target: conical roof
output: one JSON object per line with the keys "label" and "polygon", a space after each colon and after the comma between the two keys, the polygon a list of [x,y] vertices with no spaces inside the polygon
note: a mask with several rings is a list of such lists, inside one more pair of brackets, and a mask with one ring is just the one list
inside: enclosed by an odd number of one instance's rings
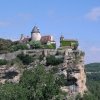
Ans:
{"label": "conical roof", "polygon": [[34,26],[31,33],[40,33],[39,28],[36,26]]}

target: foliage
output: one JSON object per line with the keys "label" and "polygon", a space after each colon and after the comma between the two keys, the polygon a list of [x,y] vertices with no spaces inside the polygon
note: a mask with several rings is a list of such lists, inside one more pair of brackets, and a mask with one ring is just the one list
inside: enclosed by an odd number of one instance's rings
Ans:
{"label": "foliage", "polygon": [[60,40],[61,46],[73,46],[78,45],[78,42],[76,41],[72,41],[62,40],[61,42]]}
{"label": "foliage", "polygon": [[32,49],[40,49],[41,47],[41,42],[39,41],[30,41],[29,43]]}
{"label": "foliage", "polygon": [[40,61],[42,61],[44,57],[43,55],[40,55],[39,58]]}
{"label": "foliage", "polygon": [[1,59],[0,60],[0,65],[6,65],[7,64],[7,60]]}
{"label": "foliage", "polygon": [[1,39],[0,40],[0,53],[6,53],[15,51],[19,50],[23,50],[28,49],[28,48],[27,44],[20,44],[19,41],[16,41],[12,42],[11,40]]}
{"label": "foliage", "polygon": [[85,65],[85,68],[87,72],[96,72],[100,71],[100,63],[93,63]]}
{"label": "foliage", "polygon": [[25,44],[15,44],[17,45],[12,45],[12,48],[11,46],[10,51],[14,51],[23,50],[27,50],[28,48],[29,47]]}
{"label": "foliage", "polygon": [[51,55],[47,57],[46,60],[47,61],[46,64],[49,65],[60,65],[58,64],[63,63],[63,58],[56,58],[55,56]]}
{"label": "foliage", "polygon": [[43,48],[48,49],[56,49],[56,44],[52,44],[54,43],[47,45],[46,43],[43,47]]}
{"label": "foliage", "polygon": [[65,96],[65,94],[61,92],[60,87],[61,85],[57,82],[60,80],[58,76],[58,78],[54,77],[54,75],[52,73],[48,72],[46,72],[43,66],[37,66],[37,67],[33,69],[35,70],[28,70],[24,71],[23,76],[22,74],[21,81],[20,80],[19,84],[10,84],[6,83],[6,84],[0,86],[0,100],[63,100],[62,96],[63,97]]}
{"label": "foliage", "polygon": [[1,85],[0,88],[0,100],[27,100],[26,95],[27,90],[24,88],[23,88],[20,86],[16,84],[10,84],[12,83],[8,84],[8,83],[4,85]]}
{"label": "foliage", "polygon": [[88,64],[84,67],[86,67],[86,72],[93,72],[91,73],[87,73],[87,87],[89,91],[86,95],[85,93],[82,100],[100,100],[100,63],[90,63],[92,64]]}
{"label": "foliage", "polygon": [[9,49],[12,44],[12,41],[11,40],[1,39],[0,37],[0,53],[5,53],[9,52]]}
{"label": "foliage", "polygon": [[34,59],[30,56],[28,55],[24,55],[23,53],[16,56],[21,60],[23,64],[27,65],[31,63],[33,60]]}
{"label": "foliage", "polygon": [[87,79],[91,80],[92,81],[100,81],[100,73],[90,73],[92,74],[87,74]]}
{"label": "foliage", "polygon": [[85,54],[85,52],[81,51],[80,56],[84,56]]}

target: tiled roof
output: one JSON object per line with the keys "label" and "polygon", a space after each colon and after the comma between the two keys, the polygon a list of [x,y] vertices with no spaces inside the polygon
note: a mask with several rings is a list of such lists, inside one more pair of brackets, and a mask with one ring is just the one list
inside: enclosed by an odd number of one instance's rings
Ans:
{"label": "tiled roof", "polygon": [[43,43],[48,43],[46,42],[51,41],[51,36],[49,35],[47,36],[42,36],[41,39],[42,44]]}

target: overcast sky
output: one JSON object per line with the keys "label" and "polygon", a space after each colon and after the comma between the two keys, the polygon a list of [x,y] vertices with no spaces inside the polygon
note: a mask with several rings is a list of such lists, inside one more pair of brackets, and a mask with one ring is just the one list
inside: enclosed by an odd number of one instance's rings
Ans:
{"label": "overcast sky", "polygon": [[20,38],[20,34],[24,34],[26,36],[30,36],[31,31],[34,25],[37,25],[39,28],[42,36],[43,35],[53,35],[57,43],[58,46],[59,44],[59,38],[62,34],[65,38],[74,39],[78,39],[80,44],[79,48],[86,52],[85,61],[85,63],[98,62],[100,62],[100,0],[0,0],[0,38],[6,38],[14,40],[18,40]]}

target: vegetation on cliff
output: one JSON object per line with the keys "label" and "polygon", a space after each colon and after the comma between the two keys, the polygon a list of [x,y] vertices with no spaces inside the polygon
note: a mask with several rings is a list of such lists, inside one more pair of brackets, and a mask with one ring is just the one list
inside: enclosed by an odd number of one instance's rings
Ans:
{"label": "vegetation on cliff", "polygon": [[7,64],[7,60],[4,60],[0,59],[0,65],[6,65]]}
{"label": "vegetation on cliff", "polygon": [[49,65],[60,65],[58,64],[63,63],[63,58],[56,58],[55,56],[51,55],[52,56],[47,56],[46,61],[47,61],[46,64]]}
{"label": "vegetation on cliff", "polygon": [[14,41],[14,42],[10,40],[5,39],[1,39],[0,37],[0,54],[12,52],[19,50],[23,50],[28,49],[28,46],[25,44],[21,44],[17,41]]}
{"label": "vegetation on cliff", "polygon": [[[61,84],[61,80],[60,76],[56,78],[51,72],[49,72],[45,71],[44,67],[39,65],[40,66],[38,66],[32,70],[28,70],[24,71],[23,76],[22,74],[21,81],[17,84],[7,83],[3,85],[0,85],[0,100],[52,100],[50,99],[55,100],[62,100],[63,96],[64,98],[64,93],[61,92],[60,88]],[[59,80],[59,85],[58,83]]]}

